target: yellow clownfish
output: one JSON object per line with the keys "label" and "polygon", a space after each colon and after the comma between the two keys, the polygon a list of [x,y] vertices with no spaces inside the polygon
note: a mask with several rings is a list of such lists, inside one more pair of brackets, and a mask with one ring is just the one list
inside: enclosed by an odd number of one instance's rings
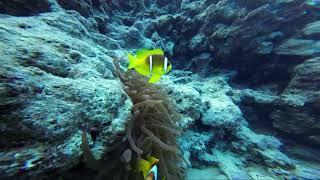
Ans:
{"label": "yellow clownfish", "polygon": [[139,159],[137,162],[135,171],[137,172],[141,172],[143,176],[144,180],[157,180],[158,173],[157,164],[159,161],[160,160],[152,156],[148,156],[147,159]]}
{"label": "yellow clownfish", "polygon": [[163,75],[169,72],[172,68],[172,66],[167,57],[164,56],[164,53],[162,49],[146,50],[148,49],[142,49],[138,51],[137,51],[136,55],[134,55],[130,53],[128,53],[129,64],[128,69],[133,69],[133,68],[140,74],[147,77],[150,77],[149,82],[150,83],[155,83],[159,81],[162,75]]}

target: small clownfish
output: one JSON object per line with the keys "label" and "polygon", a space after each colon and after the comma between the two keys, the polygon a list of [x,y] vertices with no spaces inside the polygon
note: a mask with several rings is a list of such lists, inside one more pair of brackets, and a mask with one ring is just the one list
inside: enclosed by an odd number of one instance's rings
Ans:
{"label": "small clownfish", "polygon": [[157,164],[159,161],[160,160],[152,156],[148,156],[147,159],[140,159],[137,161],[136,168],[136,172],[141,172],[143,176],[144,180],[157,180],[158,174]]}
{"label": "small clownfish", "polygon": [[150,83],[155,83],[159,81],[162,75],[166,74],[167,73],[172,69],[172,64],[169,62],[168,58],[164,56],[164,53],[162,49],[146,50],[148,49],[142,49],[138,51],[137,51],[136,55],[134,55],[130,53],[128,53],[128,57],[129,63],[128,69],[133,69],[133,68],[140,74],[147,77],[150,77],[149,82]]}

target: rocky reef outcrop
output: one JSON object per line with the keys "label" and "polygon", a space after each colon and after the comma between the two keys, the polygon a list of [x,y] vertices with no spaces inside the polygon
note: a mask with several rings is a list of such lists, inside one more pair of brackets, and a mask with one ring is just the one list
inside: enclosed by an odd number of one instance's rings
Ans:
{"label": "rocky reef outcrop", "polygon": [[[216,68],[223,68],[235,70],[238,74],[230,81],[240,86],[253,89],[257,91],[243,91],[241,100],[239,102],[240,107],[245,113],[249,120],[265,119],[259,122],[265,124],[272,124],[275,129],[294,135],[300,131],[309,132],[302,136],[311,136],[309,143],[319,145],[317,141],[318,131],[314,129],[320,116],[314,110],[316,106],[303,102],[307,101],[311,104],[317,104],[316,95],[319,91],[317,77],[319,72],[316,65],[319,54],[319,16],[316,12],[317,8],[309,5],[303,1],[262,1],[258,2],[248,1],[194,1],[186,0],[181,2],[181,13],[173,16],[159,17],[162,21],[175,22],[170,26],[173,31],[164,31],[161,25],[153,27],[160,36],[166,39],[174,39],[173,58],[178,62],[180,67],[199,73],[205,76],[214,73]],[[302,101],[298,108],[294,104],[299,102],[301,97],[309,99]],[[310,58],[316,58],[311,65]],[[297,91],[297,87],[292,86],[299,86],[299,94]],[[247,101],[250,95],[252,100]],[[306,68],[313,65],[312,69]],[[258,114],[259,118],[254,118]]]}
{"label": "rocky reef outcrop", "polygon": [[[19,17],[2,15],[0,19],[1,59],[0,75],[1,79],[0,91],[1,105],[1,118],[0,159],[1,165],[0,176],[4,178],[17,175],[22,172],[25,177],[36,177],[46,172],[50,172],[59,168],[66,169],[74,166],[80,162],[81,156],[80,146],[82,130],[94,130],[101,138],[95,145],[96,155],[103,151],[103,147],[114,142],[117,136],[125,131],[125,124],[130,114],[132,102],[123,89],[121,83],[115,78],[113,61],[107,54],[106,49],[96,43],[91,37],[98,32],[92,25],[90,21],[85,19],[77,11],[60,11],[39,14],[35,16]],[[13,15],[21,15],[22,9],[10,9],[11,2],[4,3],[0,6],[8,5],[6,12]],[[43,10],[35,3],[33,7],[28,1],[29,6],[37,10]],[[20,7],[20,1],[16,1],[15,7]]]}
{"label": "rocky reef outcrop", "polygon": [[[296,165],[290,158],[281,151],[282,144],[277,138],[268,135],[258,134],[251,130],[249,125],[238,106],[235,104],[241,95],[233,91],[227,81],[235,74],[231,72],[225,72],[213,77],[203,78],[196,76],[188,81],[179,81],[181,73],[176,72],[162,83],[169,85],[169,94],[174,87],[179,87],[180,91],[186,90],[187,93],[190,88],[199,93],[193,93],[193,96],[188,101],[191,106],[200,99],[202,103],[201,116],[193,122],[189,122],[189,126],[179,139],[179,143],[182,150],[183,155],[186,160],[186,167],[214,166],[221,170],[216,175],[221,175],[221,179],[255,179],[257,175],[261,178],[275,178],[278,176],[287,177],[288,174],[293,177],[300,176],[295,173]],[[254,170],[249,171],[245,168],[251,168],[251,162],[265,166],[265,172]],[[194,179],[195,174],[199,175],[204,171],[198,172],[191,171],[187,178]],[[181,96],[171,93],[172,99],[179,102]],[[312,175],[307,173],[304,177],[308,177]],[[184,110],[180,112],[186,114]],[[189,109],[186,106],[185,110]]]}
{"label": "rocky reef outcrop", "polygon": [[[142,42],[151,42],[147,39],[152,39],[151,43],[143,45],[147,47],[154,46],[164,48],[173,59],[176,67],[193,71],[205,76],[214,73],[215,69],[222,68],[235,70],[238,74],[230,81],[245,88],[250,88],[254,90],[250,96],[260,95],[270,99],[265,102],[259,102],[259,96],[257,101],[239,103],[247,117],[261,116],[257,119],[264,119],[263,124],[269,123],[284,133],[284,128],[277,128],[277,122],[273,122],[277,113],[270,113],[278,110],[281,93],[285,93],[295,75],[295,67],[307,60],[319,56],[319,16],[317,7],[312,6],[303,1],[279,1],[275,0],[254,2],[255,1],[239,1],[235,2],[226,0],[218,1],[206,1],[184,0],[172,4],[145,2],[143,6],[139,3],[130,5],[132,9],[139,7],[149,13],[153,14],[152,18],[140,12],[131,11],[126,13],[135,16],[136,21],[131,23],[146,39]],[[286,124],[287,115],[278,113],[279,119]],[[317,93],[317,82],[307,85],[313,87],[313,93]],[[114,18],[121,19],[125,25],[128,20],[115,15]],[[242,99],[245,99],[250,92],[246,91]],[[318,114],[311,115],[319,119]],[[300,90],[309,89],[301,86]],[[138,25],[145,21],[144,26]],[[299,116],[305,116],[297,112]],[[250,113],[249,111],[260,113]],[[312,137],[318,133],[313,133]]]}
{"label": "rocky reef outcrop", "polygon": [[319,131],[320,123],[319,119],[320,115],[318,111],[319,107],[320,100],[319,95],[320,91],[319,87],[320,81],[320,58],[316,58],[310,59],[297,66],[294,70],[294,75],[289,84],[281,95],[279,101],[277,101],[277,106],[278,108],[271,113],[271,117],[274,121],[273,122],[273,126],[287,133],[293,134],[300,138],[308,141],[313,144],[319,144],[320,140]]}
{"label": "rocky reef outcrop", "polygon": [[[48,0],[16,1],[5,0],[0,2],[0,119],[0,176],[5,178],[22,176],[28,178],[61,174],[76,166],[82,161],[81,136],[83,132],[88,132],[90,149],[97,159],[101,158],[101,154],[115,143],[122,140],[133,103],[123,89],[123,85],[116,75],[112,57],[117,57],[122,65],[126,65],[125,53],[142,48],[163,48],[173,64],[174,70],[159,83],[168,93],[176,105],[176,110],[184,116],[176,125],[181,127],[184,131],[179,139],[179,145],[186,162],[182,167],[191,169],[187,172],[187,179],[198,177],[206,177],[210,179],[214,173],[218,179],[270,179],[280,177],[291,179],[314,179],[320,176],[318,165],[309,166],[285,153],[287,139],[319,148],[320,144],[319,106],[320,63],[320,20],[319,9],[300,0],[265,0],[261,1],[247,0],[234,1],[230,0],[178,0],[174,1],[144,0],[133,1],[107,0]],[[295,150],[294,154],[302,156],[307,155],[306,151]]]}

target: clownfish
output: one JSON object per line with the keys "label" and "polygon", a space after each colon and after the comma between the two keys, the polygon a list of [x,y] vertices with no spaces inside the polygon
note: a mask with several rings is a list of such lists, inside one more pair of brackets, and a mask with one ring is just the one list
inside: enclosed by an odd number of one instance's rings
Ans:
{"label": "clownfish", "polygon": [[143,177],[144,180],[157,180],[158,175],[158,171],[157,164],[159,161],[160,160],[152,156],[149,156],[145,159],[139,159],[137,162],[135,170],[137,172],[142,173]]}
{"label": "clownfish", "polygon": [[163,50],[161,49],[148,50],[146,49],[141,49],[134,55],[130,53],[128,53],[128,57],[129,63],[128,69],[134,69],[140,74],[147,77],[150,77],[149,82],[150,83],[155,83],[159,81],[162,75],[166,74],[167,73],[172,69],[172,65],[164,54]]}

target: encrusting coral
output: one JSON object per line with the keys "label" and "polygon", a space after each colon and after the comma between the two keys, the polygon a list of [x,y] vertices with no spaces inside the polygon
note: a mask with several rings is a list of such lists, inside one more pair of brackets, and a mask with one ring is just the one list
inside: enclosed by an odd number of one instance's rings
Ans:
{"label": "encrusting coral", "polygon": [[175,122],[180,119],[181,115],[176,112],[174,107],[167,94],[162,90],[160,86],[148,83],[147,79],[141,76],[134,71],[121,72],[119,64],[115,61],[116,71],[124,86],[126,92],[133,102],[132,115],[127,124],[126,136],[128,141],[123,142],[114,147],[112,151],[108,151],[103,159],[98,161],[93,157],[88,144],[86,133],[83,134],[82,147],[87,166],[92,169],[100,172],[98,179],[109,177],[113,179],[143,179],[142,172],[137,171],[137,162],[142,159],[146,159],[151,156],[159,159],[157,166],[159,171],[158,178],[163,179],[176,179],[174,180],[184,179],[183,173],[183,169],[179,166],[182,160],[181,155],[176,143],[176,137],[180,134],[180,130],[175,126]]}

